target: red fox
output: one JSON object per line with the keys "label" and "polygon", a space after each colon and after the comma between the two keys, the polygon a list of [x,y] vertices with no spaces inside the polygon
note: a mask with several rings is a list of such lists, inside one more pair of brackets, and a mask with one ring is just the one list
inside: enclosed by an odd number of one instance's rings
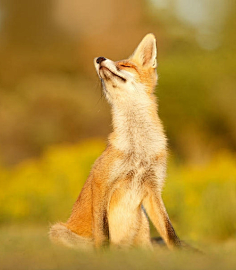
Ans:
{"label": "red fox", "polygon": [[104,94],[111,106],[112,114],[113,131],[109,137],[107,148],[96,161],[86,182],[73,208],[71,215],[66,223],[57,223],[50,228],[50,240],[72,247],[85,249],[90,248],[98,248],[109,242],[110,246],[123,247],[140,246],[138,247],[152,248],[147,214],[169,248],[180,247],[181,243],[172,226],[164,205],[161,194],[166,172],[167,142],[162,125],[157,113],[157,105],[154,90],[157,83],[157,75],[156,71],[157,63],[156,58],[157,52],[155,36],[147,33],[134,52],[128,59],[115,62],[104,57],[95,58],[94,62],[97,73],[102,83]]}

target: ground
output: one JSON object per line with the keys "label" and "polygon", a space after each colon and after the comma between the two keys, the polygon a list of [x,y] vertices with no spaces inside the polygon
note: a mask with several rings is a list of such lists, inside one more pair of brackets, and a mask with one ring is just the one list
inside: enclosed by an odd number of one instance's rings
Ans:
{"label": "ground", "polygon": [[200,270],[198,269],[236,269],[236,239],[229,240],[223,243],[197,244],[205,254],[179,251],[169,251],[164,248],[156,247],[153,252],[149,251],[135,250],[135,249],[127,251],[121,250],[112,251],[108,250],[104,250],[100,252],[80,252],[61,247],[56,246],[50,243],[47,234],[48,226],[24,225],[16,225],[6,226],[1,226],[0,233],[0,240],[1,244],[0,251],[1,270],[19,269],[30,270],[43,269],[41,270],[80,269],[104,269],[102,270],[111,269],[173,269],[177,270],[192,269]]}

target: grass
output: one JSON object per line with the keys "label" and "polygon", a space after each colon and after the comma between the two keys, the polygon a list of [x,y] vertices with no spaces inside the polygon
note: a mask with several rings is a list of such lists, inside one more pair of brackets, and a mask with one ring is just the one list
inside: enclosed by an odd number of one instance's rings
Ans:
{"label": "grass", "polygon": [[13,269],[32,270],[41,269],[53,270],[68,269],[66,270],[87,269],[112,269],[116,270],[123,269],[187,269],[225,269],[236,269],[236,239],[232,239],[225,242],[216,244],[210,243],[200,247],[204,254],[195,253],[183,251],[170,251],[165,248],[156,247],[153,252],[134,249],[113,251],[109,250],[104,250],[100,252],[81,252],[53,245],[49,241],[47,234],[48,226],[26,225],[10,225],[8,226],[2,226],[0,232],[0,252],[1,270],[8,270]]}

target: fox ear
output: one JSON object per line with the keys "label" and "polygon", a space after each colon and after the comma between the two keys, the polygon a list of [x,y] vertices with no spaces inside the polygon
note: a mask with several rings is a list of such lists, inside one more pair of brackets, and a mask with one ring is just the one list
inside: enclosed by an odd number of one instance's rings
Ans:
{"label": "fox ear", "polygon": [[149,67],[156,68],[157,66],[157,59],[156,61],[157,53],[156,40],[154,35],[150,33],[151,34],[147,34],[140,43],[130,58],[136,60],[134,61],[138,61],[143,67]]}

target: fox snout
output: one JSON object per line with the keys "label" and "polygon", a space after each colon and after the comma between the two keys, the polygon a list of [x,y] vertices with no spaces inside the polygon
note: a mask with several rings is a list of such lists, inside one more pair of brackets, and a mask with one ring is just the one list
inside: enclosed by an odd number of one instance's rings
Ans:
{"label": "fox snout", "polygon": [[[118,78],[122,80],[124,83],[126,80],[126,79],[119,68],[117,67],[117,63],[111,60],[104,57],[98,57],[94,59],[94,64],[99,77],[105,81],[107,82],[111,80],[114,81]],[[114,86],[114,83],[113,84]]]}

